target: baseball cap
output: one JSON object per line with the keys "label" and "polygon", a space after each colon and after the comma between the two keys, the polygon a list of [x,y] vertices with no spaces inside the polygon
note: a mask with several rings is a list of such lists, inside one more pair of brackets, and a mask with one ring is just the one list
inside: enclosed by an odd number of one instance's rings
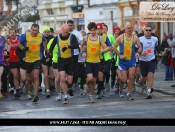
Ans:
{"label": "baseball cap", "polygon": [[43,32],[48,31],[50,31],[50,27],[46,26],[43,27]]}
{"label": "baseball cap", "polygon": [[98,28],[103,29],[102,24],[100,23],[95,24],[97,25],[97,29],[100,29]]}
{"label": "baseball cap", "polygon": [[121,30],[120,27],[116,26],[113,28],[113,32],[115,32],[117,30]]}
{"label": "baseball cap", "polygon": [[143,28],[142,29],[144,30],[146,26],[149,26],[149,24],[145,23],[144,25],[143,23]]}

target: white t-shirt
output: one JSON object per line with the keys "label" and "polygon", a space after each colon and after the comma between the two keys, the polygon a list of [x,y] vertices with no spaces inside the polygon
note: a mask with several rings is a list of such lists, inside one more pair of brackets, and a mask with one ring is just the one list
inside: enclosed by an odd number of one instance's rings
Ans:
{"label": "white t-shirt", "polygon": [[151,38],[149,39],[145,38],[145,36],[143,36],[139,38],[142,48],[142,52],[145,52],[146,50],[147,54],[146,56],[140,56],[139,60],[144,61],[150,61],[154,59],[155,59],[155,55],[154,50],[155,52],[155,48],[158,44],[158,40],[157,37],[151,36]]}
{"label": "white t-shirt", "polygon": [[[83,39],[83,38],[82,34],[78,31],[74,29],[71,33],[75,35],[79,44],[80,46],[81,44],[81,43]],[[79,55],[79,49],[74,49],[74,55]]]}

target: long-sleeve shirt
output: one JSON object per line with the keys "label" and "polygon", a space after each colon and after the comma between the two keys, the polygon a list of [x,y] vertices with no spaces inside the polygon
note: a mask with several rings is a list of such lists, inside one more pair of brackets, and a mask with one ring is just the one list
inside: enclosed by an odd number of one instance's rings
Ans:
{"label": "long-sleeve shirt", "polygon": [[49,50],[52,55],[53,51],[53,50],[56,44],[58,44],[58,57],[61,57],[61,53],[62,47],[60,45],[62,44],[59,44],[58,40],[58,36],[60,37],[60,39],[64,41],[64,40],[68,40],[70,36],[70,46],[69,47],[71,50],[72,57],[74,54],[74,50],[72,49],[76,49],[79,48],[78,42],[76,37],[75,36],[75,35],[69,33],[66,37],[62,36],[62,34],[61,34],[57,36],[55,37],[51,45]]}

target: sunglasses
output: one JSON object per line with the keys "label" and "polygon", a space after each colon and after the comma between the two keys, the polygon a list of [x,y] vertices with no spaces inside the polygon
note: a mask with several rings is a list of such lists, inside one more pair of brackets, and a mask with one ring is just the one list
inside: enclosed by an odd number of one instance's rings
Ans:
{"label": "sunglasses", "polygon": [[153,30],[144,30],[147,31],[151,32]]}

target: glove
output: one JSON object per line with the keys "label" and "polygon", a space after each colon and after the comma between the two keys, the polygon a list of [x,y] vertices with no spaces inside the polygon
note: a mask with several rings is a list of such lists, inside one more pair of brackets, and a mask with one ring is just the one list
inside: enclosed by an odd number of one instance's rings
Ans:
{"label": "glove", "polygon": [[26,47],[22,50],[27,51],[29,50],[29,47]]}
{"label": "glove", "polygon": [[46,56],[46,60],[52,58],[52,55],[48,53]]}
{"label": "glove", "polygon": [[69,46],[65,46],[62,48],[62,52],[65,52],[68,47]]}

